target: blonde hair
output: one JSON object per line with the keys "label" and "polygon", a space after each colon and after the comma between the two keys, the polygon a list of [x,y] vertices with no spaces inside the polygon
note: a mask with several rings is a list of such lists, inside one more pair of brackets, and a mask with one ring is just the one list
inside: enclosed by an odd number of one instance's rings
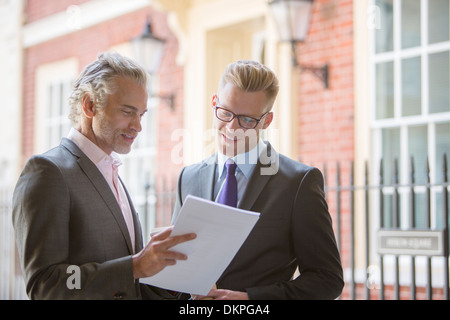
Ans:
{"label": "blonde hair", "polygon": [[88,93],[91,99],[94,104],[95,108],[103,108],[106,104],[108,95],[114,92],[115,89],[113,79],[118,76],[124,76],[132,78],[140,85],[146,88],[148,79],[145,69],[132,60],[117,53],[103,53],[99,55],[97,60],[86,66],[73,85],[73,90],[69,99],[70,111],[69,118],[76,129],[79,125],[81,114],[81,107],[83,96]]}
{"label": "blonde hair", "polygon": [[219,84],[218,92],[228,83],[246,92],[264,91],[266,93],[267,101],[267,106],[266,104],[267,111],[270,111],[278,93],[279,89],[279,84],[278,79],[274,72],[259,62],[250,60],[239,60],[228,65],[221,77]]}

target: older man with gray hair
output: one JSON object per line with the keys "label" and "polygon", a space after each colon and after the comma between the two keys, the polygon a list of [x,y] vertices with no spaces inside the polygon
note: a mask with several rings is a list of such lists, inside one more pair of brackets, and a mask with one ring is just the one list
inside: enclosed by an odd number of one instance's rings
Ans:
{"label": "older man with gray hair", "polygon": [[145,71],[132,60],[118,54],[104,53],[86,67],[75,82],[69,102],[71,106],[70,118],[73,126],[67,138],[63,138],[60,145],[41,155],[35,155],[29,159],[17,183],[13,198],[13,223],[16,234],[16,241],[28,295],[32,299],[163,299],[172,297],[167,291],[140,284],[139,278],[152,276],[168,266],[188,257],[170,250],[175,245],[195,238],[194,234],[170,237],[171,229],[157,234],[144,248],[139,220],[128,192],[118,176],[119,154],[130,153],[131,146],[141,130],[141,119],[147,111],[147,76]]}

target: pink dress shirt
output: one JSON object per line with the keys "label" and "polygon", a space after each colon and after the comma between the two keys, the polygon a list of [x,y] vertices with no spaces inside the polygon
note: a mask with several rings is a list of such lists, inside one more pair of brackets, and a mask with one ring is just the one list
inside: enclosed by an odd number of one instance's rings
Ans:
{"label": "pink dress shirt", "polygon": [[[110,156],[103,151],[103,150],[74,128],[71,128],[67,138],[74,142],[80,149],[98,168],[108,183],[119,204],[129,232],[133,248],[135,251],[135,235],[133,218],[130,206],[123,186],[118,179],[118,168],[122,163],[116,152],[112,152]],[[114,182],[114,165],[116,168],[116,182]]]}

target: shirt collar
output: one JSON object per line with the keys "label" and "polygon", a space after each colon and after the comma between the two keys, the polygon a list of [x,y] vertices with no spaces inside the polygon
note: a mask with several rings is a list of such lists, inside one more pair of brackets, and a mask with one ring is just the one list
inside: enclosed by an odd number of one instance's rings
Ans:
{"label": "shirt collar", "polygon": [[[237,170],[241,171],[247,179],[249,179],[254,167],[258,161],[260,155],[263,150],[267,147],[265,143],[260,139],[257,145],[252,149],[245,153],[239,154],[232,158],[231,158],[237,165]],[[221,177],[224,170],[225,162],[230,158],[218,151],[218,161],[219,177]]]}
{"label": "shirt collar", "polygon": [[67,138],[73,141],[88,158],[97,166],[104,161],[110,164],[114,164],[117,166],[121,165],[122,163],[117,153],[113,152],[109,155],[103,151],[103,150],[81,133],[77,130],[75,128],[71,128]]}

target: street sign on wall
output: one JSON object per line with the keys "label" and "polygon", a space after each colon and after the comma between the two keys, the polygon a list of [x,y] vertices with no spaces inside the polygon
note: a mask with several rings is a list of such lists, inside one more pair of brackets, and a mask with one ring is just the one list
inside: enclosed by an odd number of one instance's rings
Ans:
{"label": "street sign on wall", "polygon": [[431,231],[403,230],[385,230],[383,229],[378,231],[377,236],[377,244],[378,242],[377,250],[379,254],[410,255],[436,256],[440,256],[444,255],[444,235],[443,231],[435,230]]}

